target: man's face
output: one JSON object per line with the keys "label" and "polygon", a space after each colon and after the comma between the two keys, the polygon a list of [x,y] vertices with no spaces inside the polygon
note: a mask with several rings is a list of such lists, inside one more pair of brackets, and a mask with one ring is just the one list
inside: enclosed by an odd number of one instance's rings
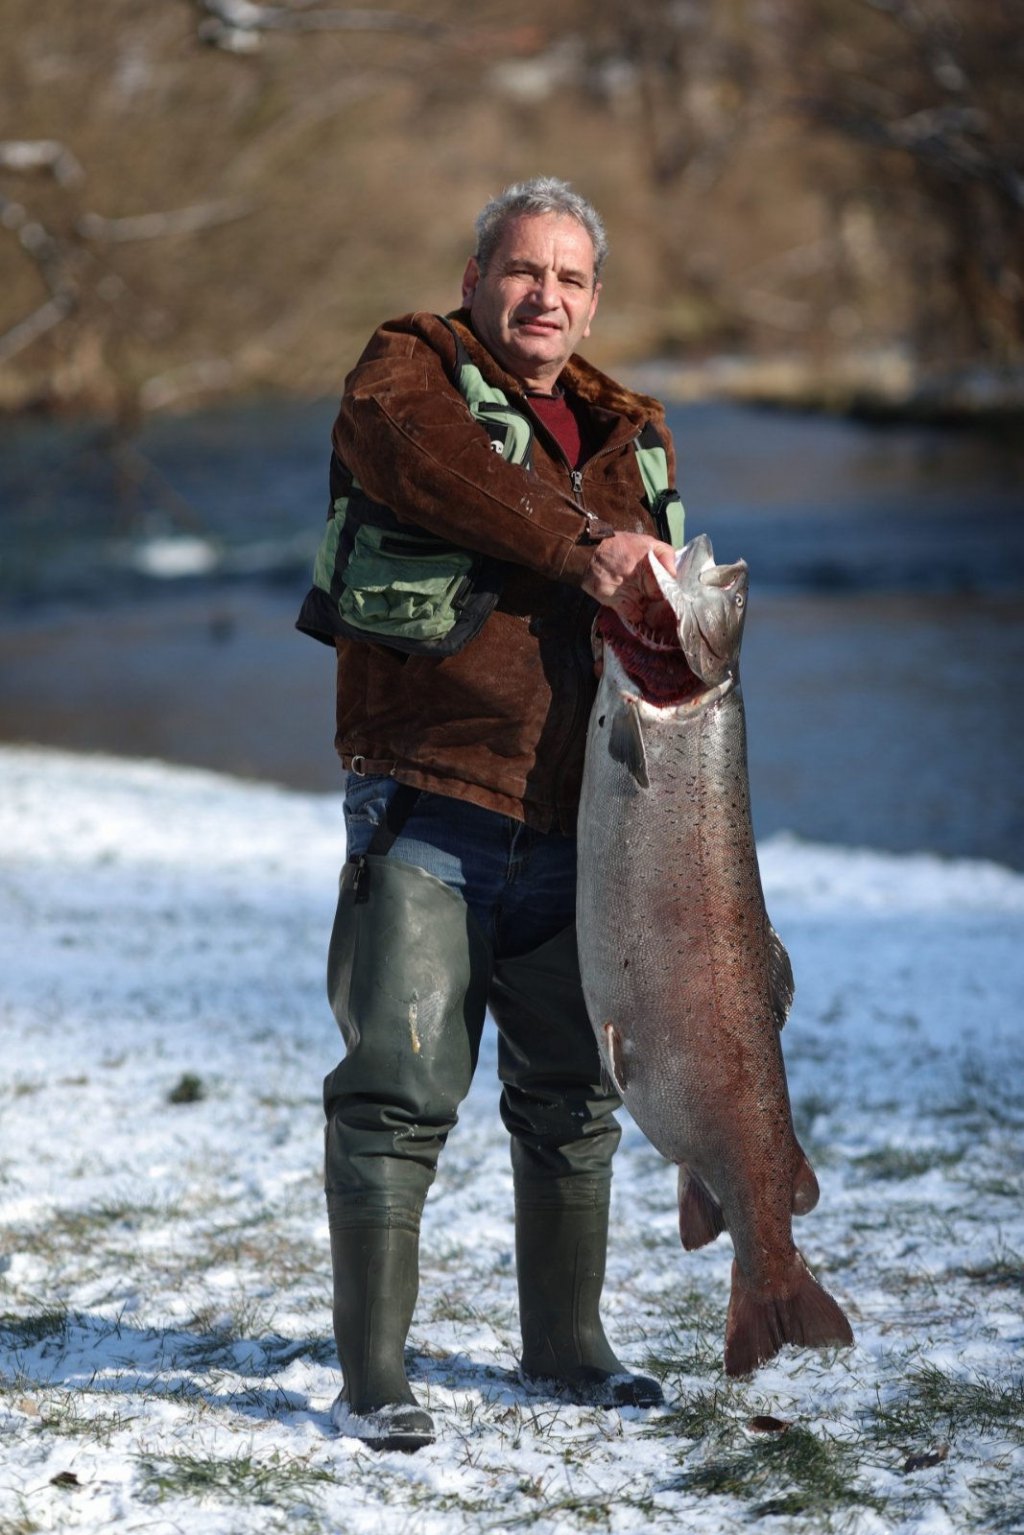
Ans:
{"label": "man's face", "polygon": [[589,234],[575,218],[557,214],[522,215],[508,221],[485,272],[481,272],[475,257],[469,260],[463,281],[463,304],[470,309],[475,333],[505,370],[532,388],[550,391],[571,353],[589,333],[601,286],[594,281],[594,248]]}

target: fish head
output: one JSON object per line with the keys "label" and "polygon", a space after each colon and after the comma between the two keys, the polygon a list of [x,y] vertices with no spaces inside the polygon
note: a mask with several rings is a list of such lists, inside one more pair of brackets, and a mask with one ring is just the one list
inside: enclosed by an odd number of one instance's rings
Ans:
{"label": "fish head", "polygon": [[710,538],[701,533],[685,545],[677,556],[675,577],[652,556],[649,561],[659,587],[675,618],[679,646],[691,671],[709,688],[736,677],[747,605],[748,569],[743,559],[730,564],[716,564]]}
{"label": "fish head", "polygon": [[746,608],[747,566],[742,560],[730,565],[716,565],[709,537],[700,534],[677,553],[675,575],[651,555],[649,564],[663,601],[655,599],[645,619],[633,624],[607,606],[601,609],[595,627],[595,653],[609,660],[621,691],[657,708],[698,709],[732,687],[738,678],[738,660]]}

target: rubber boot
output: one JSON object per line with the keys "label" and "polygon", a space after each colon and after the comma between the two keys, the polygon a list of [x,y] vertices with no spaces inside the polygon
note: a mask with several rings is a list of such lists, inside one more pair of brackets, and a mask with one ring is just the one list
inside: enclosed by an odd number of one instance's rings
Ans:
{"label": "rubber boot", "polygon": [[345,1385],[331,1408],[332,1423],[341,1434],[359,1439],[375,1450],[413,1451],[435,1441],[435,1429],[430,1415],[417,1402],[405,1374],[404,1349],[418,1291],[418,1231],[402,1225],[355,1226],[331,1224],[331,1244],[334,1285],[333,1312],[334,1333]]}
{"label": "rubber boot", "polygon": [[419,1219],[439,1155],[472,1078],[484,1017],[491,952],[461,898],[423,869],[370,854],[358,866],[346,865],[329,956],[327,989],[348,1049],[345,1058],[325,1080],[325,1177],[334,1279],[334,1331],[345,1385],[330,1414],[337,1429],[378,1449],[412,1450],[434,1441],[434,1425],[409,1388],[402,1356],[418,1290]]}
{"label": "rubber boot", "polygon": [[502,1115],[510,1134],[516,1205],[516,1250],[523,1346],[521,1376],[568,1400],[606,1406],[653,1406],[662,1401],[661,1388],[651,1379],[631,1374],[612,1351],[600,1320],[599,1305],[605,1270],[611,1165],[620,1134],[615,1117],[620,1098],[604,1080],[596,1041],[584,1004],[574,929],[571,925],[532,951],[496,963],[489,998],[499,1032],[499,1071],[503,1082]]}
{"label": "rubber boot", "polygon": [[545,1189],[516,1187],[516,1255],[523,1348],[520,1374],[526,1383],[541,1387],[564,1400],[603,1407],[654,1407],[664,1402],[661,1387],[654,1379],[630,1372],[616,1356],[604,1332],[599,1312],[606,1263],[609,1187],[607,1180],[557,1179]]}

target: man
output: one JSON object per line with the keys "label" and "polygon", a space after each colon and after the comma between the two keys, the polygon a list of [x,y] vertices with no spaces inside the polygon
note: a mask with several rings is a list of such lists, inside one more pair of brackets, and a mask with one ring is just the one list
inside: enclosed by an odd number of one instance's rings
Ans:
{"label": "man", "polygon": [[463,308],[447,318],[419,313],[382,325],[348,378],[333,436],[331,516],[299,627],[338,648],[338,750],[348,771],[345,813],[349,848],[329,957],[328,988],[348,1053],[326,1080],[326,1185],[334,1282],[334,1327],[345,1385],[331,1412],[336,1427],[379,1448],[413,1449],[434,1439],[434,1425],[409,1388],[402,1356],[417,1294],[419,1217],[442,1149],[475,1066],[486,1006],[498,1025],[503,1119],[511,1135],[524,1382],[567,1399],[609,1406],[658,1404],[658,1383],[627,1371],[609,1346],[597,1311],[605,1264],[611,1159],[620,1134],[580,990],[575,941],[575,827],[586,727],[595,687],[589,637],[598,602],[612,606],[628,621],[656,621],[659,596],[647,555],[675,568],[664,507],[675,505],[672,449],[658,402],[626,390],[573,354],[595,318],[607,240],[598,214],[562,181],[540,178],[511,187],[484,208],[463,281]]}

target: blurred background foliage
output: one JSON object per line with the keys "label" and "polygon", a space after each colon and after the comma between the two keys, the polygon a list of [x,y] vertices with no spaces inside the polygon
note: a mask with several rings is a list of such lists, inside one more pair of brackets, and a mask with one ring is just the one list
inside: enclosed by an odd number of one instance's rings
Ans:
{"label": "blurred background foliage", "polygon": [[590,356],[608,367],[662,358],[661,388],[683,395],[713,390],[846,406],[969,408],[1020,403],[1024,336],[1024,0],[560,0],[429,1],[349,8],[326,0],[102,0],[0,0],[0,408],[87,409],[129,424],[141,412],[259,391],[334,395],[371,329],[386,314],[453,307],[477,208],[507,181],[543,171],[567,177],[599,205],[609,224],[613,252]]}

